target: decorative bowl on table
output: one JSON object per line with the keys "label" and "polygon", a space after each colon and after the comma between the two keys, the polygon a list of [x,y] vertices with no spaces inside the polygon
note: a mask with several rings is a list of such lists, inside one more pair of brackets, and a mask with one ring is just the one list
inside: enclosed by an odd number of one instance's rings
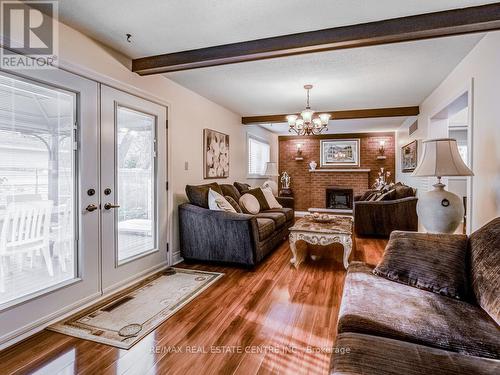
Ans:
{"label": "decorative bowl on table", "polygon": [[316,213],[311,214],[307,217],[310,217],[314,222],[321,223],[329,223],[334,221],[335,220],[335,216],[327,214],[321,214],[316,212]]}

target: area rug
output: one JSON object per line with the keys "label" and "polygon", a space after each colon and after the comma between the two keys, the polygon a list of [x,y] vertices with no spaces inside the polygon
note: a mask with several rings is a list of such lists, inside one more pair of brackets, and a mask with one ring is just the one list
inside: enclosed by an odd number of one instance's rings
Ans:
{"label": "area rug", "polygon": [[52,325],[47,329],[68,335],[109,345],[124,349],[129,349],[135,344],[219,279],[224,275],[220,273],[174,268],[169,269],[155,275],[102,303],[91,307],[81,312]]}

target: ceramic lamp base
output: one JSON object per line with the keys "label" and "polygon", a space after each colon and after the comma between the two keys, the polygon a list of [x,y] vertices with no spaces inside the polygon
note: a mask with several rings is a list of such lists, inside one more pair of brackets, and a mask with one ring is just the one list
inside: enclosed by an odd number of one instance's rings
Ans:
{"label": "ceramic lamp base", "polygon": [[419,199],[417,203],[417,213],[421,223],[428,232],[435,233],[454,233],[462,221],[464,214],[464,208],[462,200],[459,196],[448,191],[444,190],[445,185],[441,183],[434,184],[434,190],[424,193]]}
{"label": "ceramic lamp base", "polygon": [[277,196],[278,194],[278,184],[274,181],[270,179],[269,179],[264,182],[263,187],[270,187],[272,191],[274,196]]}

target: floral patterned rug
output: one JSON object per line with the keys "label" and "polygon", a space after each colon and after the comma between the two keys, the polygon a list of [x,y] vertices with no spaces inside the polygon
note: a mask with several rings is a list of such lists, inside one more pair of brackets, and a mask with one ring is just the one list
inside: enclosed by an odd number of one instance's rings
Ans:
{"label": "floral patterned rug", "polygon": [[84,339],[106,344],[124,349],[128,349],[139,341],[223,276],[221,273],[175,268],[171,268],[152,277],[100,304],[92,307],[52,325],[48,329],[57,332]]}

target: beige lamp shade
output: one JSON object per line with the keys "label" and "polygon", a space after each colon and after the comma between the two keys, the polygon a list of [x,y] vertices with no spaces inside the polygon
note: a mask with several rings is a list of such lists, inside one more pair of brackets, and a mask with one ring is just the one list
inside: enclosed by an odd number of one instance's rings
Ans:
{"label": "beige lamp shade", "polygon": [[276,162],[267,162],[266,167],[265,173],[264,174],[265,176],[274,177],[279,176],[278,171],[278,167]]}
{"label": "beige lamp shade", "polygon": [[447,176],[473,176],[473,172],[469,169],[460,156],[456,140],[448,138],[441,139],[434,139],[423,141],[424,148],[423,155],[417,167],[414,171],[412,175],[421,177],[430,176],[442,177]]}

